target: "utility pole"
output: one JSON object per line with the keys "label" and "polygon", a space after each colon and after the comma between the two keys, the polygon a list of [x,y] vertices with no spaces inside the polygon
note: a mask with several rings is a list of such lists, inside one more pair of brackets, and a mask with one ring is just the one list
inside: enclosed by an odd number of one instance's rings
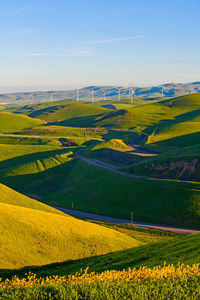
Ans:
{"label": "utility pole", "polygon": [[131,212],[131,223],[133,226],[133,212]]}

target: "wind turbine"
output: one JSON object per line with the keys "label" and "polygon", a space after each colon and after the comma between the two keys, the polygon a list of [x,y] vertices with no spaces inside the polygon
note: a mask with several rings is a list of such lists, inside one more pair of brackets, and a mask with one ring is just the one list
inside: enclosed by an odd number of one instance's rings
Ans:
{"label": "wind turbine", "polygon": [[33,103],[33,95],[31,95],[31,100],[30,98],[31,102],[31,106]]}
{"label": "wind turbine", "polygon": [[80,99],[79,94],[79,88],[77,88],[77,98],[76,96],[77,100],[77,104],[78,103]]}
{"label": "wind turbine", "polygon": [[94,93],[95,93],[93,89],[89,94],[91,94],[92,100],[93,103],[94,101]]}
{"label": "wind turbine", "polygon": [[131,100],[131,87],[132,89],[131,85],[132,86],[130,82],[128,89],[129,93],[129,100]]}
{"label": "wind turbine", "polygon": [[132,105],[133,101],[133,95],[135,98],[136,94],[135,96],[135,91],[133,87],[131,86],[127,89],[129,89],[129,98],[131,102]]}
{"label": "wind turbine", "polygon": [[53,100],[53,95],[51,94],[50,98],[50,102],[54,101]]}
{"label": "wind turbine", "polygon": [[192,88],[191,82],[190,85],[190,89],[185,92],[191,94],[195,92],[195,90],[196,89]]}
{"label": "wind turbine", "polygon": [[104,102],[106,99],[106,94],[104,90],[103,92]]}
{"label": "wind turbine", "polygon": [[166,91],[165,87],[163,85],[162,88],[162,98],[164,98],[164,91]]}
{"label": "wind turbine", "polygon": [[118,99],[120,102],[121,98],[121,89],[123,89],[119,87],[118,90]]}
{"label": "wind turbine", "polygon": [[132,87],[131,90],[131,105],[133,102],[133,95],[135,98],[135,91]]}

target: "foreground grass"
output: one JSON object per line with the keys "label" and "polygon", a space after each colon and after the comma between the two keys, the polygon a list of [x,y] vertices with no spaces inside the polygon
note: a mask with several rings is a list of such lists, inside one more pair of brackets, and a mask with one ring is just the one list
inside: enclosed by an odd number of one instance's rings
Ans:
{"label": "foreground grass", "polygon": [[0,221],[0,241],[1,247],[0,264],[0,268],[5,268],[10,269],[33,265],[41,265],[53,262],[64,261],[68,259],[76,259],[125,249],[140,245],[141,242],[119,232],[94,224],[73,218],[54,209],[18,193],[0,184],[0,212],[1,216]]}
{"label": "foreground grass", "polygon": [[[181,235],[175,238],[168,239],[154,243],[149,244],[130,249],[104,255],[91,257],[79,260],[75,260],[67,261],[62,263],[52,264],[40,267],[29,267],[18,270],[0,270],[0,277],[7,278],[17,274],[20,278],[24,277],[26,272],[32,272],[42,277],[54,275],[64,276],[65,275],[73,274],[89,267],[89,272],[103,272],[107,270],[121,270],[131,268],[140,268],[141,266],[145,266],[152,268],[159,265],[163,266],[164,263],[177,265],[180,262],[186,264],[192,264],[199,263],[200,259],[200,233],[195,235],[189,235],[183,236]],[[167,233],[161,233],[165,235]]]}
{"label": "foreground grass", "polygon": [[169,266],[159,267],[153,269],[149,269],[145,267],[138,269],[140,270],[130,269],[127,271],[106,271],[100,274],[90,273],[88,275],[87,270],[82,274],[76,274],[75,276],[63,277],[51,277],[44,279],[41,278],[37,279],[35,275],[29,274],[27,277],[20,280],[15,276],[10,282],[9,280],[0,283],[0,297],[8,299],[93,299],[164,299],[168,298],[179,299],[197,299],[199,296],[199,291],[200,285],[199,281],[200,275],[199,264],[196,265],[190,266],[179,265],[176,269],[173,265]]}

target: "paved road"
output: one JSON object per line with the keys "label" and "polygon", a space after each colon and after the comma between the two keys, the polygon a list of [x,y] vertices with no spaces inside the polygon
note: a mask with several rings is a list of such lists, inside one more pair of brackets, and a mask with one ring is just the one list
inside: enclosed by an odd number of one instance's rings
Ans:
{"label": "paved road", "polygon": [[193,234],[200,233],[200,230],[185,228],[181,228],[168,226],[156,224],[141,222],[135,222],[131,223],[129,220],[117,218],[110,217],[81,211],[63,208],[62,207],[52,206],[55,208],[67,214],[81,218],[83,218],[111,223],[122,224],[127,225],[140,227],[144,228],[153,229],[164,231],[168,231],[177,233],[188,234]]}
{"label": "paved road", "polygon": [[154,155],[159,154],[159,152],[152,150],[140,145],[141,141],[148,137],[148,135],[147,134],[139,133],[139,136],[133,140],[129,142],[130,145],[136,149],[146,154],[150,154]]}
{"label": "paved road", "polygon": [[85,162],[93,166],[110,171],[110,172],[118,174],[129,177],[136,178],[148,178],[148,177],[132,174],[127,173],[122,171],[117,170],[117,167],[114,165],[108,164],[100,160],[96,159],[87,158],[83,156],[84,148],[82,148],[75,153],[76,158],[80,159]]}

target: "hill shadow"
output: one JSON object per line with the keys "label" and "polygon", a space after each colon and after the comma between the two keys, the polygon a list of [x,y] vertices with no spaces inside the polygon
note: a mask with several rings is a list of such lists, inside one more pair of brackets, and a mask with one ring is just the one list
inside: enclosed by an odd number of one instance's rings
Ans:
{"label": "hill shadow", "polygon": [[162,128],[168,127],[179,124],[180,123],[190,121],[192,122],[193,119],[197,117],[200,117],[200,110],[196,110],[194,111],[193,111],[176,116],[174,119],[167,119],[161,120],[158,122],[152,125],[147,127],[144,131],[144,133],[148,133],[147,134],[151,133],[156,129],[154,128],[158,128],[158,133],[159,131],[159,129],[164,129]]}

